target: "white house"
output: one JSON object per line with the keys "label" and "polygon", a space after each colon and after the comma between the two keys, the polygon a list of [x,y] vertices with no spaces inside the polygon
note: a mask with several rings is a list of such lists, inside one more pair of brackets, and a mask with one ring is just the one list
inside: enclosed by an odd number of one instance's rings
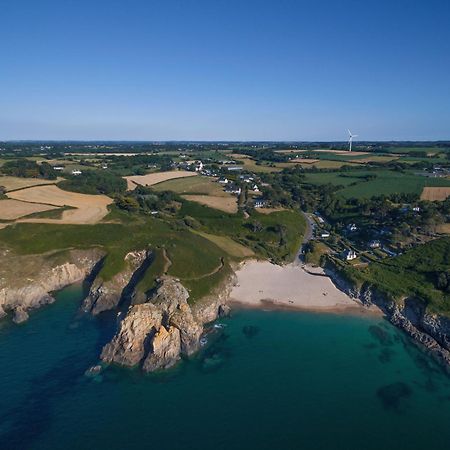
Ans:
{"label": "white house", "polygon": [[330,237],[330,233],[327,231],[322,231],[320,235],[321,238],[328,238]]}
{"label": "white house", "polygon": [[220,177],[222,178],[219,178],[218,182],[221,184],[228,184],[229,182],[230,181],[226,178],[224,177]]}
{"label": "white house", "polygon": [[257,192],[256,193],[260,192],[258,185],[255,184],[253,187],[253,192]]}
{"label": "white house", "polygon": [[352,232],[357,231],[358,228],[357,228],[356,224],[352,223],[353,224],[349,224],[347,227],[348,231]]}
{"label": "white house", "polygon": [[64,169],[64,167],[62,166],[55,166],[54,165],[53,170],[58,171],[63,171]]}
{"label": "white house", "polygon": [[76,176],[77,175],[81,175],[82,173],[83,172],[77,169],[73,169],[71,173]]}
{"label": "white house", "polygon": [[260,208],[264,207],[266,203],[265,200],[261,199],[255,199],[254,203],[254,207],[256,208]]}
{"label": "white house", "polygon": [[347,261],[349,261],[353,260],[357,258],[357,255],[355,251],[351,249],[346,249],[343,254],[343,258]]}
{"label": "white house", "polygon": [[373,240],[369,242],[369,247],[372,249],[380,248],[381,246],[381,244],[379,240]]}
{"label": "white house", "polygon": [[195,171],[197,172],[201,172],[203,170],[203,166],[204,166],[202,162],[203,161],[196,161],[195,166]]}

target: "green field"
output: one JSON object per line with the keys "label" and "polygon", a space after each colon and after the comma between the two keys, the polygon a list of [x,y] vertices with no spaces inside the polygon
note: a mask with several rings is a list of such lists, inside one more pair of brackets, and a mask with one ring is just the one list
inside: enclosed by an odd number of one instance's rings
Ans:
{"label": "green field", "polygon": [[[388,195],[396,193],[413,193],[419,195],[425,186],[450,186],[450,179],[446,178],[432,178],[419,175],[412,172],[401,172],[382,169],[378,170],[372,170],[350,171],[323,173],[308,173],[305,177],[305,182],[317,185],[327,184],[329,183],[338,186],[344,186],[336,193],[345,198],[369,198],[376,195]],[[375,179],[367,181],[361,178],[368,175],[376,175]]]}
{"label": "green field", "polygon": [[213,178],[200,176],[195,177],[189,177],[174,179],[162,182],[152,186],[152,189],[159,191],[163,191],[167,190],[175,192],[178,194],[194,194],[203,195],[226,196],[230,195],[224,192],[222,186],[218,183]]}

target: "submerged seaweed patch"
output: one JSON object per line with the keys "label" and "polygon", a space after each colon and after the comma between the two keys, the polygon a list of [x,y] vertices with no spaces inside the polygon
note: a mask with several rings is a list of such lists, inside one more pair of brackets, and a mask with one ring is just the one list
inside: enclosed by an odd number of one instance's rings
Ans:
{"label": "submerged seaweed patch", "polygon": [[391,346],[393,345],[393,341],[391,335],[381,327],[376,325],[373,325],[369,327],[369,332],[372,336],[374,338],[382,345],[385,346]]}
{"label": "submerged seaweed patch", "polygon": [[258,327],[250,325],[247,325],[242,328],[243,335],[244,334],[247,338],[251,338],[255,336],[259,333],[260,329]]}
{"label": "submerged seaweed patch", "polygon": [[381,387],[377,390],[376,395],[381,401],[385,409],[400,412],[400,408],[402,404],[402,401],[408,398],[412,395],[413,391],[407,383],[402,382],[398,382],[387,385]]}

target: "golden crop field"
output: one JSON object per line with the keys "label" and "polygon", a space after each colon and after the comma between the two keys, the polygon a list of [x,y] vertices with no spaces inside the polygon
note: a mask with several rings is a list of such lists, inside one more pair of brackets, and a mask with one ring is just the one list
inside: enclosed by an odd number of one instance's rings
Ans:
{"label": "golden crop field", "polygon": [[450,187],[424,187],[421,196],[422,201],[423,200],[434,201],[441,201],[446,200],[446,198],[450,196]]}
{"label": "golden crop field", "polygon": [[140,175],[123,177],[127,180],[127,186],[129,190],[134,190],[137,185],[147,186],[151,186],[168,180],[177,178],[197,176],[197,172],[181,171],[168,171],[166,172],[160,172],[139,176]]}
{"label": "golden crop field", "polygon": [[52,210],[52,209],[56,209],[59,207],[54,206],[36,203],[29,203],[17,200],[11,199],[0,200],[0,220],[14,220],[34,213]]}

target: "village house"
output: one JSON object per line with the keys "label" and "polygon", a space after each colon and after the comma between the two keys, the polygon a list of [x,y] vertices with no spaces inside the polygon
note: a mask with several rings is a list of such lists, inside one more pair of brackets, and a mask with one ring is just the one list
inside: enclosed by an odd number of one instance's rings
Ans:
{"label": "village house", "polygon": [[230,183],[229,185],[225,187],[225,192],[233,194],[235,194],[239,195],[241,192],[241,188],[235,185]]}
{"label": "village house", "polygon": [[368,244],[371,249],[376,249],[381,247],[381,242],[378,240],[371,240]]}
{"label": "village house", "polygon": [[357,258],[357,256],[356,252],[352,249],[348,249],[343,252],[343,259],[347,261],[349,261],[353,260]]}
{"label": "village house", "polygon": [[261,208],[265,206],[266,206],[266,201],[263,199],[255,199],[254,202],[254,207],[257,208]]}
{"label": "village house", "polygon": [[72,175],[76,175],[75,176],[83,174],[82,173],[82,171],[77,169],[75,169],[71,171]]}

